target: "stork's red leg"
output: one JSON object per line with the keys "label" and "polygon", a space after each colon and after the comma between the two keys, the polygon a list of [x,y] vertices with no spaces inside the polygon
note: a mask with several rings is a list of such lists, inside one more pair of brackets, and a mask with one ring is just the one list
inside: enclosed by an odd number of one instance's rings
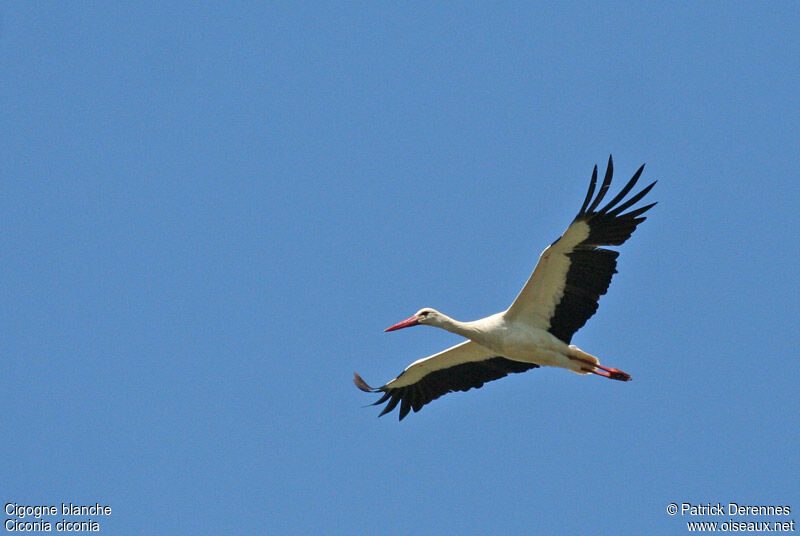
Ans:
{"label": "stork's red leg", "polygon": [[614,368],[610,368],[599,365],[594,366],[602,370],[590,369],[583,369],[584,371],[605,377],[611,379],[622,381],[629,381],[632,379],[630,375],[618,369]]}

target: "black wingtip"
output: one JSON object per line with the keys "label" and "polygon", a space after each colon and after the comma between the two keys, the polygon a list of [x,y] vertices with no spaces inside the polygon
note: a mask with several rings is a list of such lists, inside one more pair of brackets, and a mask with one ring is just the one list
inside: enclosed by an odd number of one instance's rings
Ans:
{"label": "black wingtip", "polygon": [[597,178],[598,168],[596,164],[593,169],[592,178],[591,176],[590,185],[583,203],[579,212],[576,218],[583,215],[591,200],[595,190]]}
{"label": "black wingtip", "polygon": [[354,376],[353,381],[356,386],[361,390],[365,392],[372,393],[377,390],[368,385],[358,374],[354,372]]}
{"label": "black wingtip", "polygon": [[610,187],[612,180],[614,167],[613,164],[613,159],[610,154],[605,174],[597,195],[585,211],[588,214],[592,214],[598,206],[605,196]]}
{"label": "black wingtip", "polygon": [[410,411],[411,409],[411,405],[408,399],[404,398],[402,401],[401,406],[399,412],[399,421],[402,421]]}

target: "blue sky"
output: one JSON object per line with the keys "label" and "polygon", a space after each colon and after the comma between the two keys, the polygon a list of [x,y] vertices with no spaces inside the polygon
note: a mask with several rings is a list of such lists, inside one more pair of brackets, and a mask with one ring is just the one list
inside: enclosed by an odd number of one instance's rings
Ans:
{"label": "blue sky", "polygon": [[[30,3],[5,4],[0,11],[2,281],[0,348],[4,372],[0,400],[2,501],[23,504],[109,504],[114,512],[101,523],[105,534],[531,534],[682,534],[688,518],[665,513],[670,502],[788,505],[800,516],[797,356],[800,171],[800,57],[796,3],[576,3],[560,9],[522,4],[368,3]],[[550,369],[532,371],[438,400],[401,422],[364,405],[374,401],[351,384],[353,370],[375,385],[391,379],[409,363],[460,341],[456,336],[426,327],[386,334],[381,330],[427,305],[466,321],[505,309],[529,275],[541,250],[562,232],[581,205],[592,167],[614,153],[618,188],[644,161],[657,206],[622,251],[617,276],[595,315],[572,342],[635,377],[627,384]]]}

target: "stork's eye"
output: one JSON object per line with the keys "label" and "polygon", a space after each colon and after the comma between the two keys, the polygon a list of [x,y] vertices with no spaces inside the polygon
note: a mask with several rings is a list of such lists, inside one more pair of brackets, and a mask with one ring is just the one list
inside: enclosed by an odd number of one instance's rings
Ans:
{"label": "stork's eye", "polygon": [[429,315],[429,312],[428,311],[424,311],[420,313],[420,316],[425,317]]}

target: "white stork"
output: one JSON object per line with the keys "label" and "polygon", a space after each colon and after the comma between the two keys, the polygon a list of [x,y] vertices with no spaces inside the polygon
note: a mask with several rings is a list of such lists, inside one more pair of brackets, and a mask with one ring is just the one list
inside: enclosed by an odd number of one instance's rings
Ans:
{"label": "white stork", "polygon": [[621,381],[630,381],[630,375],[618,369],[602,366],[597,358],[570,344],[571,338],[597,310],[599,297],[606,293],[616,267],[617,252],[597,246],[619,246],[629,238],[638,225],[646,219],[642,215],[656,203],[625,212],[647,194],[656,183],[650,185],[620,204],[637,182],[644,168],[640,167],[621,191],[602,208],[597,208],[609,189],[613,172],[613,162],[610,156],[606,173],[597,195],[593,198],[597,182],[597,167],[595,165],[587,195],[579,212],[562,236],[544,250],[530,278],[507,310],[476,321],[466,322],[457,321],[431,308],[423,308],[411,317],[386,329],[390,331],[417,325],[430,325],[461,335],[468,340],[410,365],[396,378],[379,388],[372,388],[356,373],[354,379],[355,385],[365,392],[382,392],[384,396],[372,405],[388,402],[380,415],[386,414],[400,404],[399,417],[401,421],[412,408],[416,413],[426,404],[447,393],[481,387],[486,382],[542,366],[561,367],[579,374],[590,373]]}

